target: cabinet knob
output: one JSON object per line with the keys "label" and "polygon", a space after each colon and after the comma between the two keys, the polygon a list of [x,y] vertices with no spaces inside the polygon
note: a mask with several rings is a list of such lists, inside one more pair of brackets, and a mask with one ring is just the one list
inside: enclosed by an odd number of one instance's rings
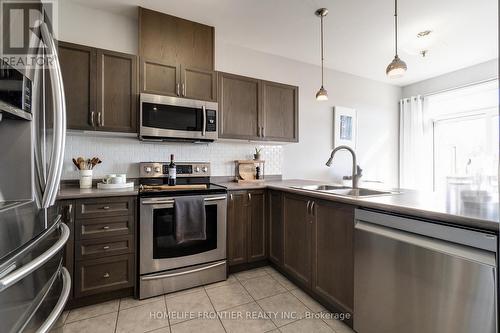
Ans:
{"label": "cabinet knob", "polygon": [[177,96],[178,96],[182,95],[180,93],[180,85],[178,82],[176,85],[176,92]]}
{"label": "cabinet knob", "polygon": [[105,206],[101,209],[108,210],[111,208],[109,206]]}
{"label": "cabinet knob", "polygon": [[108,226],[103,226],[102,229],[107,230],[111,227]]}
{"label": "cabinet knob", "polygon": [[105,274],[104,272],[103,278],[109,278],[110,276],[110,275],[107,271]]}
{"label": "cabinet knob", "polygon": [[233,194],[230,194],[230,199],[232,202],[233,198]]}
{"label": "cabinet knob", "polygon": [[103,246],[103,250],[107,250],[111,247],[109,246],[105,245],[107,246]]}
{"label": "cabinet knob", "polygon": [[94,127],[95,127],[95,113],[96,112],[92,111],[90,113],[91,126]]}
{"label": "cabinet knob", "polygon": [[248,199],[251,201],[252,198],[251,193],[248,193]]}

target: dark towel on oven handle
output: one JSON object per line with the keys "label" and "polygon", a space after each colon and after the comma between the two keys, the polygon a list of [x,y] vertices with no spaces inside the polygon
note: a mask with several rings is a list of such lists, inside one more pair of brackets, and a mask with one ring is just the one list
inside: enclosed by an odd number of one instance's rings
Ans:
{"label": "dark towel on oven handle", "polygon": [[175,232],[176,242],[179,244],[189,241],[202,240],[206,240],[206,218],[204,198],[200,196],[193,196],[191,197],[176,197],[174,206],[175,214]]}

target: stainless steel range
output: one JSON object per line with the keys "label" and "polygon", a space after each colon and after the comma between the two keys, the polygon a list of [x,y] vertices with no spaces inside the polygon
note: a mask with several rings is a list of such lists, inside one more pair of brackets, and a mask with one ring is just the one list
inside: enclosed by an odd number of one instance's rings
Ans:
{"label": "stainless steel range", "polygon": [[[177,181],[176,186],[168,186],[168,163],[156,162],[140,163],[140,239],[140,261],[139,298],[141,299],[219,281],[226,279],[226,220],[227,192],[225,188],[210,183],[210,163],[176,163]],[[205,221],[206,239],[180,242],[176,239],[176,222],[175,210],[176,198],[182,197],[202,197],[205,207]]]}

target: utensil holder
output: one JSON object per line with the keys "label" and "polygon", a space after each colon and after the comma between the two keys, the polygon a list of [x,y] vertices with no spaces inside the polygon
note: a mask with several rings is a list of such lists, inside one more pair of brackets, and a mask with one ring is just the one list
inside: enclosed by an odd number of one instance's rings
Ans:
{"label": "utensil holder", "polygon": [[79,177],[80,188],[85,189],[92,188],[92,178],[93,170],[80,170],[79,173],[80,179]]}

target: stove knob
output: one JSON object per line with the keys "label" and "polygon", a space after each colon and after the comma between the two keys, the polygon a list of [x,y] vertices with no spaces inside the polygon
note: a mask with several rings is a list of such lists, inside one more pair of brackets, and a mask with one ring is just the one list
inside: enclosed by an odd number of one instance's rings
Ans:
{"label": "stove knob", "polygon": [[151,167],[147,166],[145,168],[144,166],[144,171],[147,173],[151,173],[152,169]]}
{"label": "stove knob", "polygon": [[209,169],[205,166],[202,167],[202,172],[206,173],[208,170]]}
{"label": "stove knob", "polygon": [[161,168],[158,166],[157,165],[154,169],[155,173],[160,173],[161,172]]}
{"label": "stove knob", "polygon": [[194,170],[196,173],[200,172],[200,169],[197,165]]}

